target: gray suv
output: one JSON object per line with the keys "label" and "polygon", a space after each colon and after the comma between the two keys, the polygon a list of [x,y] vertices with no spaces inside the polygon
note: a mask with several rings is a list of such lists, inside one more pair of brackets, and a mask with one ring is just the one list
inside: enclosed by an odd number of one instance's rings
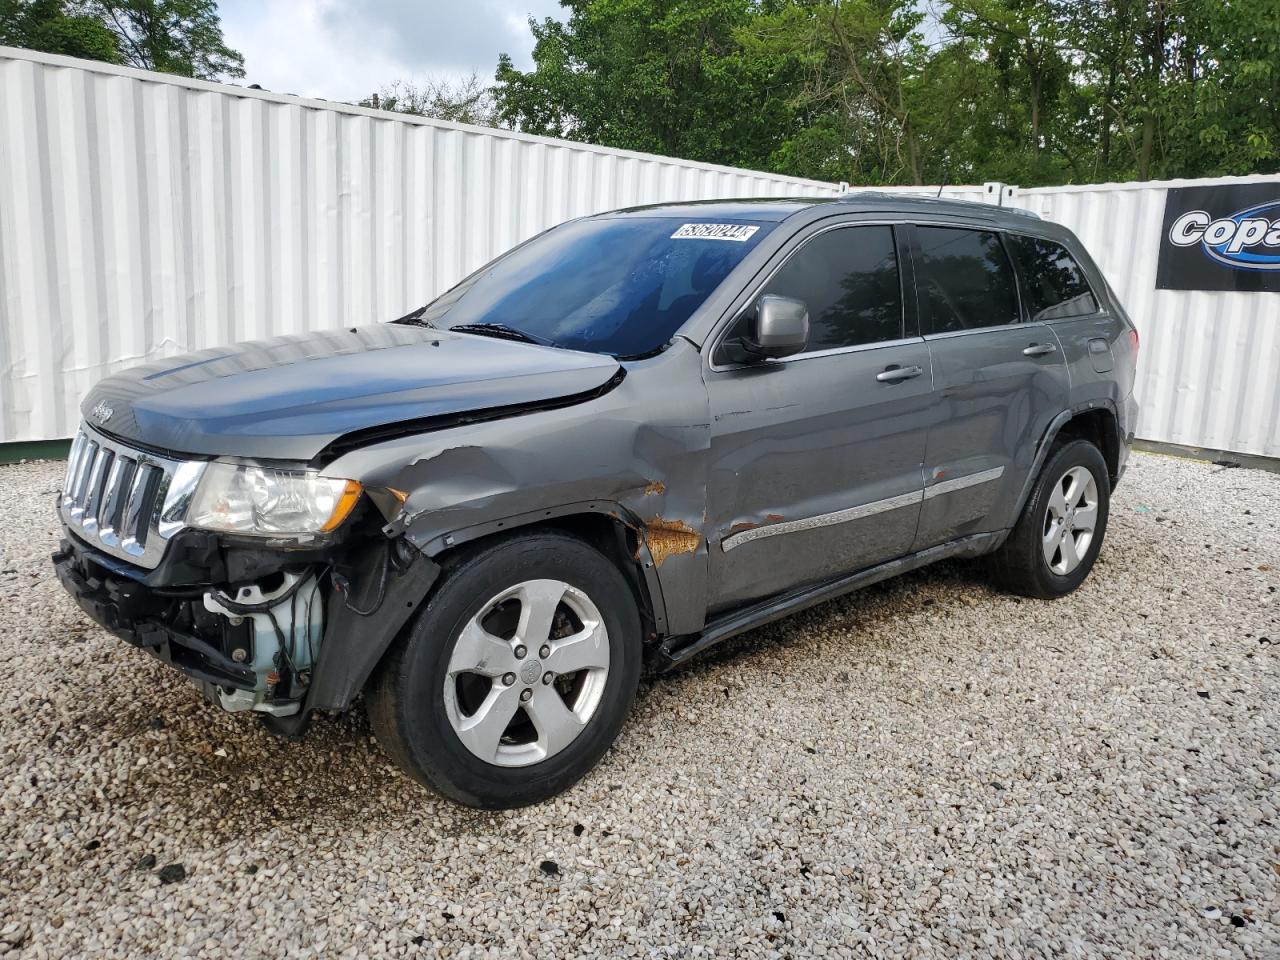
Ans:
{"label": "gray suv", "polygon": [[731,636],[828,598],[944,558],[987,556],[997,582],[1024,596],[1051,599],[1076,589],[1096,560],[1132,436],[1137,332],[1075,236],[1029,214],[987,206],[860,193],[835,201],[798,199],[670,204],[586,217],[550,229],[485,266],[430,304],[393,322],[208,349],[106,378],[85,399],[58,506],[66,537],[53,559],[60,579],[85,611],[106,629],[184,672],[224,709],[256,713],[276,733],[299,737],[316,711],[346,711],[362,692],[379,741],[407,774],[465,804],[497,808],[536,802],[568,787],[600,760],[624,722],[644,660],[669,668]]}

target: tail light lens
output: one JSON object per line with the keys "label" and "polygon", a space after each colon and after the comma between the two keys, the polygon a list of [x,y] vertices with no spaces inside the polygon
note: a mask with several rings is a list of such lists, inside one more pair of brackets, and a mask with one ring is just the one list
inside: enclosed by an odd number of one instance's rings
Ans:
{"label": "tail light lens", "polygon": [[1140,340],[1138,332],[1135,328],[1130,328],[1129,335],[1131,341],[1132,351],[1136,360],[1140,346]]}

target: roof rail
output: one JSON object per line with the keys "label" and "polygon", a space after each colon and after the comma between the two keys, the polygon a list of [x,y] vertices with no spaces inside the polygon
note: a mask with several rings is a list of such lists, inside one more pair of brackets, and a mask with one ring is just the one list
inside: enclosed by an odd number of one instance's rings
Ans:
{"label": "roof rail", "polygon": [[954,205],[989,210],[1006,211],[1026,218],[1038,220],[1042,219],[1041,215],[1033,210],[982,201],[937,196],[914,192],[879,190],[871,188],[854,188],[836,197],[838,202],[854,203],[864,199],[873,198],[900,201],[920,202],[927,204]]}

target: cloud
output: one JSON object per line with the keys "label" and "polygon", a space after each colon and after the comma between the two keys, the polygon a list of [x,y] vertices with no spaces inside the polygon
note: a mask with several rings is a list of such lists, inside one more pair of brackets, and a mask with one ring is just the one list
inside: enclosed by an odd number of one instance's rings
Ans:
{"label": "cloud", "polygon": [[424,3],[419,0],[381,0],[375,3],[361,4],[332,3],[321,14],[331,29],[343,35],[366,33],[375,36],[378,46],[404,62],[416,62],[453,73],[492,72],[500,52],[511,52],[524,60],[530,43],[530,34],[526,24],[528,13],[521,13],[533,0],[469,0],[453,3]]}
{"label": "cloud", "polygon": [[475,72],[483,81],[491,79],[500,53],[510,53],[520,66],[531,63],[532,37],[527,25],[528,17],[559,16],[560,9],[554,0],[467,0],[428,3],[415,0],[369,0],[360,4],[333,0],[221,0],[220,9],[226,42],[245,56],[246,83],[257,83],[273,91],[344,101],[358,100],[397,80],[458,77]]}

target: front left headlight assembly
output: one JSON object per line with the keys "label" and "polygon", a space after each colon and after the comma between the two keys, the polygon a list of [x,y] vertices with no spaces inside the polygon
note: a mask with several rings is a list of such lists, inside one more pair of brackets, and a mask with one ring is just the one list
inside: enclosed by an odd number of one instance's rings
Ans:
{"label": "front left headlight assembly", "polygon": [[214,531],[251,536],[289,537],[329,533],[337,528],[349,515],[359,499],[363,487],[357,481],[321,476],[313,470],[288,470],[215,461],[207,464],[186,514],[186,525]]}

